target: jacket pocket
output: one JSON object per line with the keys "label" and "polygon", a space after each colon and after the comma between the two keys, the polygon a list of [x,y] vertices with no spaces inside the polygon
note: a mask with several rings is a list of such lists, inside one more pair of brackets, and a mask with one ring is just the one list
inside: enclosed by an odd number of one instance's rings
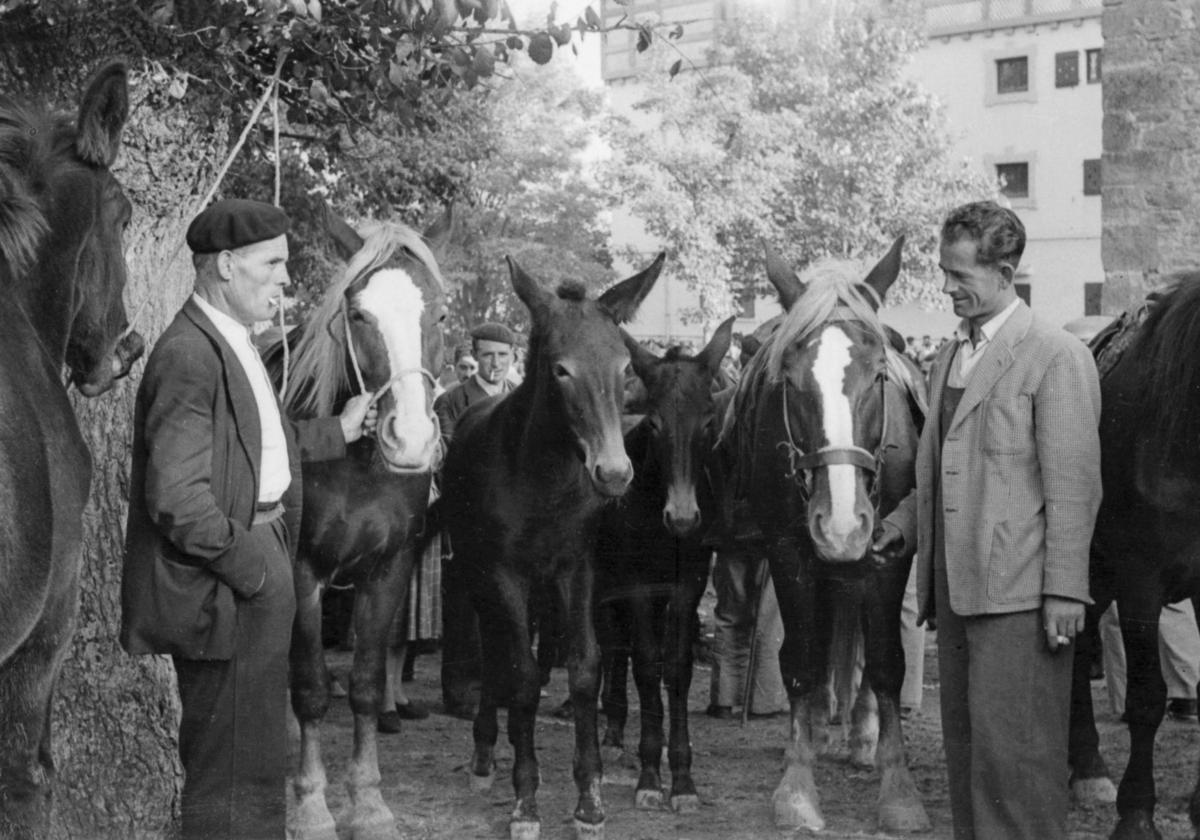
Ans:
{"label": "jacket pocket", "polygon": [[992,533],[991,548],[989,553],[987,590],[989,600],[1002,604],[1022,602],[1040,598],[1044,560],[1043,528],[1038,528],[1038,521],[1014,520],[1010,518],[997,523]]}
{"label": "jacket pocket", "polygon": [[987,454],[1014,454],[1034,451],[1035,447],[1032,395],[1021,393],[1014,396],[995,395],[986,401],[984,414],[983,449]]}

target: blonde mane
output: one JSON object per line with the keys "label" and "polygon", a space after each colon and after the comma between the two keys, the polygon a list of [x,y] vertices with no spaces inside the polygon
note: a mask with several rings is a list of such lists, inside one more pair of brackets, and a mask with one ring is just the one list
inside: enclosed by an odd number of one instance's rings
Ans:
{"label": "blonde mane", "polygon": [[766,366],[769,379],[777,382],[781,379],[785,355],[789,347],[803,339],[816,328],[831,320],[858,320],[877,334],[883,346],[888,347],[886,335],[876,313],[869,291],[863,292],[863,279],[870,270],[870,266],[860,261],[830,258],[826,257],[814,262],[801,274],[800,279],[806,286],[805,292],[792,306],[775,332],[767,338],[761,351],[766,353]]}
{"label": "blonde mane", "polygon": [[419,232],[398,222],[369,223],[360,234],[364,239],[363,247],[352,257],[342,275],[327,287],[321,301],[311,314],[292,355],[284,404],[288,413],[294,416],[322,417],[332,414],[336,398],[350,382],[347,372],[345,326],[333,323],[342,318],[342,302],[346,291],[356,280],[388,264],[400,249],[408,250],[429,272],[440,291],[446,286],[434,256]]}

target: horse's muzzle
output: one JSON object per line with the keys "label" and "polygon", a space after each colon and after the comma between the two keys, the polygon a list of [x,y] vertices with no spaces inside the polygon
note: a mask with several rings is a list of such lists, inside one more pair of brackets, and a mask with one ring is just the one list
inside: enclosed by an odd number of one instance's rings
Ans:
{"label": "horse's muzzle", "polygon": [[107,360],[107,368],[103,363],[98,366],[92,377],[86,377],[72,369],[71,380],[82,395],[89,398],[98,396],[108,391],[114,383],[128,375],[134,363],[145,353],[145,343],[143,337],[135,331],[131,331],[120,340]]}

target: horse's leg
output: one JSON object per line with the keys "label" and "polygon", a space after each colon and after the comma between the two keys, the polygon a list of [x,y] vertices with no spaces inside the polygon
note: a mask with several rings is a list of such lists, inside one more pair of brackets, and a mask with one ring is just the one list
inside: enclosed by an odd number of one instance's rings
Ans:
{"label": "horse's leg", "polygon": [[1087,607],[1085,615],[1086,631],[1076,636],[1077,647],[1073,655],[1068,761],[1071,770],[1070,785],[1073,798],[1080,803],[1113,803],[1116,799],[1116,789],[1111,780],[1109,770],[1099,751],[1099,737],[1095,721],[1091,687],[1091,664],[1093,657],[1093,647],[1100,638],[1098,630],[1099,620],[1111,603],[1110,599],[1103,599],[1093,591],[1096,603]]}
{"label": "horse's leg", "polygon": [[[1197,782],[1189,801],[1189,815],[1193,828],[1194,835],[1196,840],[1200,840],[1200,773],[1198,771]],[[1191,601],[1193,608],[1194,617],[1199,628],[1200,626],[1200,598],[1192,598]],[[1197,692],[1200,693],[1200,686],[1197,686]]]}
{"label": "horse's leg", "polygon": [[300,767],[292,783],[297,803],[292,829],[295,840],[336,840],[335,822],[328,808],[325,795],[327,776],[321,755],[320,724],[329,706],[329,678],[323,653],[321,626],[321,599],[323,588],[316,580],[310,565],[301,558],[293,564],[297,607],[289,656],[292,709],[300,725]]}
{"label": "horse's leg", "polygon": [[472,774],[478,774],[494,765],[496,705],[508,705],[507,726],[509,741],[514,751],[512,778],[516,802],[509,823],[510,840],[537,840],[540,834],[540,820],[536,801],[539,773],[534,741],[536,717],[540,691],[540,674],[532,649],[529,627],[529,601],[532,589],[530,582],[504,567],[498,567],[492,575],[473,582],[474,601],[484,648],[481,704],[474,726],[475,751],[472,763]]}
{"label": "horse's leg", "polygon": [[654,593],[654,587],[642,583],[630,597],[629,616],[633,650],[633,670],[640,704],[639,777],[635,793],[635,806],[642,809],[659,809],[663,803],[661,768],[664,708],[662,698],[663,658],[664,651],[663,634],[665,599]]}
{"label": "horse's leg", "polygon": [[667,625],[664,642],[665,676],[670,712],[669,762],[672,775],[670,806],[676,812],[693,812],[699,809],[699,799],[691,773],[692,755],[688,722],[688,700],[693,673],[693,644],[698,624],[697,610],[707,578],[707,560],[703,551],[699,551],[697,557],[684,569],[672,590],[672,599],[667,612]]}
{"label": "horse's leg", "polygon": [[1157,840],[1160,836],[1154,825],[1154,810],[1156,802],[1153,753],[1155,736],[1165,712],[1166,686],[1161,671],[1157,622],[1163,605],[1156,574],[1137,580],[1123,580],[1118,599],[1118,610],[1127,664],[1127,685],[1126,712],[1129,720],[1130,742],[1130,758],[1118,789],[1117,804],[1119,822],[1112,836],[1113,840]]}
{"label": "horse's leg", "polygon": [[53,691],[74,634],[78,583],[78,566],[74,563],[64,563],[71,573],[52,583],[50,599],[44,606],[41,617],[26,640],[0,668],[0,837],[13,840],[41,840],[48,835],[54,766],[51,751],[51,707]]}
{"label": "horse's leg", "polygon": [[570,579],[559,583],[569,623],[569,682],[575,722],[574,776],[579,795],[575,815],[576,837],[598,840],[604,836],[604,815],[601,791],[602,769],[597,728],[597,700],[599,685],[599,649],[596,641],[593,616],[594,600],[594,560],[589,546],[582,543],[572,548],[575,561]]}
{"label": "horse's leg", "polygon": [[597,606],[596,625],[602,660],[602,705],[606,720],[605,733],[602,740],[602,746],[622,750],[624,746],[624,731],[628,716],[627,678],[629,666],[628,609],[623,594],[605,593]]}
{"label": "horse's leg", "polygon": [[880,737],[880,719],[879,702],[868,673],[865,669],[860,676],[859,685],[850,714],[849,757],[851,764],[866,769],[875,767]]}
{"label": "horse's leg", "polygon": [[782,830],[801,828],[819,832],[825,826],[813,773],[816,756],[812,728],[813,704],[817,693],[825,690],[828,631],[824,632],[824,644],[818,636],[818,629],[827,617],[825,606],[817,596],[815,579],[802,562],[797,545],[790,538],[776,540],[770,553],[771,572],[785,629],[784,640],[779,654],[782,675],[790,700],[790,733],[786,751],[786,767],[784,775],[773,794],[775,825]]}
{"label": "horse's leg", "polygon": [[386,663],[389,635],[398,606],[406,598],[415,557],[410,549],[403,549],[387,562],[387,571],[381,575],[363,576],[356,584],[354,616],[356,638],[350,690],[350,703],[354,719],[354,745],[348,772],[347,786],[350,798],[349,828],[351,840],[389,840],[396,836],[395,817],[382,798],[377,747],[377,725],[386,683]]}
{"label": "horse's leg", "polygon": [[878,706],[878,744],[876,762],[882,775],[878,807],[879,830],[889,832],[930,831],[930,823],[919,793],[907,767],[900,711],[900,696],[905,674],[905,660],[900,617],[910,564],[897,562],[869,573],[864,595],[865,665],[863,684],[871,687]]}

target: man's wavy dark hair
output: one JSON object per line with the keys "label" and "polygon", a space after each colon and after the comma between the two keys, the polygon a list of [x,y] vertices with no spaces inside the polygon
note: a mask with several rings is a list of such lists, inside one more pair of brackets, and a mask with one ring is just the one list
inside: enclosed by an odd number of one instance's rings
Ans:
{"label": "man's wavy dark hair", "polygon": [[1015,213],[993,201],[981,201],[966,204],[952,210],[944,222],[941,233],[943,243],[952,244],[965,239],[970,239],[978,244],[976,259],[980,265],[996,265],[1007,262],[1015,272],[1023,254],[1026,238],[1024,226]]}

